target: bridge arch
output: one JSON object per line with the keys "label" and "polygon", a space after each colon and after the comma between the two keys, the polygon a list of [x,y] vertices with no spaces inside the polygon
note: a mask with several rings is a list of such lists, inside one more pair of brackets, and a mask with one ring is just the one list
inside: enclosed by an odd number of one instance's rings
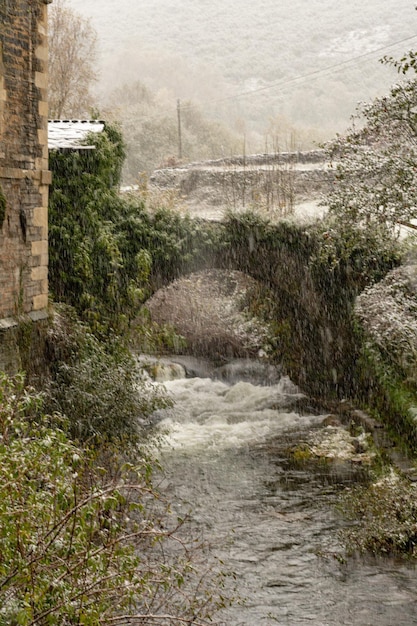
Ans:
{"label": "bridge arch", "polygon": [[311,393],[321,397],[329,394],[339,398],[351,393],[354,382],[354,366],[356,354],[352,323],[352,312],[354,297],[363,287],[359,273],[355,274],[350,266],[341,264],[336,269],[319,259],[320,240],[323,236],[318,229],[284,221],[273,224],[249,214],[229,216],[224,222],[206,224],[207,231],[201,226],[200,237],[216,232],[216,243],[208,247],[205,254],[201,254],[201,247],[195,246],[199,252],[164,282],[159,275],[158,287],[166,285],[174,279],[197,271],[215,268],[241,272],[255,279],[269,289],[273,300],[272,312],[275,329],[276,360],[281,362],[293,380]]}

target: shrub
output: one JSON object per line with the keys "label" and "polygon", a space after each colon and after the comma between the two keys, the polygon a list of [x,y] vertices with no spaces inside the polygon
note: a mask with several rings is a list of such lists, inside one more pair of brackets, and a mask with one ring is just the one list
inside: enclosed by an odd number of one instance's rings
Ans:
{"label": "shrub", "polygon": [[342,499],[341,507],[347,519],[354,520],[355,524],[344,531],[344,540],[349,552],[397,555],[403,554],[415,558],[417,557],[417,492],[415,484],[392,473],[372,485],[357,487],[345,493]]}
{"label": "shrub", "polygon": [[99,467],[97,455],[74,444],[61,428],[51,428],[49,418],[42,414],[41,398],[31,390],[24,388],[22,375],[11,379],[2,374],[0,381],[0,626],[68,625],[107,626],[114,624],[208,624],[214,611],[225,602],[214,586],[222,583],[222,576],[215,574],[205,582],[194,569],[194,552],[178,538],[177,531],[183,522],[169,514],[169,508],[153,487],[151,463],[141,457],[135,465],[121,465],[117,454],[108,448],[105,467]]}
{"label": "shrub", "polygon": [[49,272],[50,288],[56,299],[74,306],[96,331],[103,332],[109,328],[123,329],[132,311],[143,301],[151,260],[148,253],[140,248],[131,251],[126,245],[125,232],[121,233],[120,224],[135,219],[141,221],[143,209],[140,203],[125,203],[118,197],[117,192],[124,155],[123,141],[118,130],[108,125],[104,131],[90,138],[96,149],[85,152],[51,153],[50,164],[53,176],[49,205],[49,249],[50,255]]}
{"label": "shrub", "polygon": [[102,343],[93,335],[75,317],[71,318],[72,311],[67,307],[59,307],[59,312],[50,328],[51,358],[55,358],[51,379],[45,387],[45,401],[47,410],[66,415],[70,436],[80,441],[109,441],[124,440],[134,443],[144,440],[149,429],[151,417],[155,410],[169,405],[169,399],[161,389],[152,385],[135,359],[118,337],[108,338],[107,344]]}

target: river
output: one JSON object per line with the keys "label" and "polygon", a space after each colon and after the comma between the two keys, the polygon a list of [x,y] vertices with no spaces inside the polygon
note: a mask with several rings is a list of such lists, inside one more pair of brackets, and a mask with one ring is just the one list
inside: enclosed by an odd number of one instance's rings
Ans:
{"label": "river", "polygon": [[235,572],[236,591],[241,600],[222,612],[217,623],[233,626],[311,625],[318,626],[384,626],[417,624],[417,596],[415,567],[390,559],[356,559],[345,562],[338,558],[342,550],[339,540],[339,532],[345,522],[335,507],[340,491],[360,478],[361,473],[346,462],[334,462],[320,465],[314,470],[289,462],[288,449],[304,439],[308,432],[322,428],[323,415],[300,414],[295,407],[302,396],[288,378],[274,378],[254,364],[238,364],[215,372],[199,367],[194,361],[185,378],[185,370],[177,366],[163,383],[175,401],[175,407],[163,413],[160,427],[168,433],[162,452],[164,487],[169,493],[178,514],[190,513],[192,522],[210,547],[210,558],[223,560],[226,569]]}

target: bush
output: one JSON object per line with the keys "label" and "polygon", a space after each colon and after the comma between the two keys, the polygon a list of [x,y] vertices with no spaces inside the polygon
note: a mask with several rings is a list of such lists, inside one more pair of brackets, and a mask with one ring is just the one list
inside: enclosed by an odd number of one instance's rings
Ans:
{"label": "bush", "polygon": [[118,441],[125,440],[131,443],[144,442],[149,431],[151,415],[158,409],[165,407],[171,403],[160,387],[153,386],[138,363],[118,337],[108,338],[107,344],[102,343],[82,324],[78,321],[71,308],[60,306],[50,327],[48,341],[50,345],[49,360],[54,362],[51,368],[51,379],[45,386],[45,407],[50,412],[57,412],[66,416],[69,435],[80,441]]}
{"label": "bush", "polygon": [[117,454],[107,449],[105,466],[99,466],[97,455],[74,444],[62,429],[50,426],[50,418],[42,414],[41,397],[23,386],[23,377],[8,378],[4,374],[0,378],[0,626],[68,625],[107,626],[111,624],[208,624],[214,611],[225,602],[214,586],[222,583],[222,576],[215,574],[204,582],[194,569],[194,549],[190,550],[176,535],[182,521],[169,514],[169,508],[153,487],[151,462],[140,458],[135,466],[121,464]]}
{"label": "bush", "polygon": [[90,138],[96,149],[85,152],[51,153],[50,164],[53,176],[49,205],[49,277],[51,290],[57,300],[65,302],[75,307],[78,313],[84,317],[96,331],[105,332],[110,328],[123,330],[129,317],[144,298],[151,262],[150,255],[139,247],[131,253],[125,231],[121,232],[120,224],[135,220],[141,221],[144,212],[141,203],[125,203],[118,197],[117,192],[124,155],[123,141],[118,130],[108,125],[101,134],[95,134]]}
{"label": "bush", "polygon": [[344,534],[345,543],[349,552],[395,555],[405,555],[413,558],[417,558],[417,489],[415,484],[392,473],[378,482],[369,486],[361,486],[347,492],[343,497],[341,506],[348,519],[356,521],[354,525],[346,530]]}

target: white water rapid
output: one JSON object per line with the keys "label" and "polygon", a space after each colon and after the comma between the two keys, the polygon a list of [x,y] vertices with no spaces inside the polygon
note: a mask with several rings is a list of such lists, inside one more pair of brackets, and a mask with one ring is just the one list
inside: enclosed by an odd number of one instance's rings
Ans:
{"label": "white water rapid", "polygon": [[[226,568],[236,574],[237,591],[242,601],[223,611],[216,623],[232,626],[272,626],[277,624],[292,626],[384,626],[417,624],[417,601],[416,572],[412,567],[389,559],[374,561],[358,560],[342,563],[334,556],[341,551],[337,535],[343,522],[334,509],[338,492],[348,483],[358,479],[358,475],[348,464],[335,462],[322,465],[322,469],[308,469],[289,462],[288,449],[301,441],[308,431],[322,429],[323,415],[301,415],[296,407],[302,396],[288,378],[274,379],[260,365],[243,363],[215,372],[185,364],[191,378],[185,377],[185,370],[177,365],[165,369],[165,377],[178,377],[163,383],[175,401],[175,407],[164,412],[159,426],[169,434],[162,452],[165,486],[179,515],[190,511],[192,522],[211,547],[211,554],[224,562]],[[258,384],[269,376],[269,385]]]}

